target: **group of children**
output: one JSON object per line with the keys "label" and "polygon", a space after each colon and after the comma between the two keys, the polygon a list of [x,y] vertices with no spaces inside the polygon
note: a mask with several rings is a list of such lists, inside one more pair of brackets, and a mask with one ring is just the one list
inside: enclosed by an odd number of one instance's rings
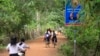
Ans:
{"label": "group of children", "polygon": [[57,42],[57,38],[56,34],[54,30],[51,31],[50,29],[46,29],[48,30],[46,31],[44,39],[46,44],[46,47],[50,47],[49,44],[50,46],[50,41],[51,39],[52,43],[54,46],[54,48]]}
{"label": "group of children", "polygon": [[[21,38],[20,42],[17,42],[17,38],[15,37],[11,37],[10,42],[7,46],[6,49],[8,50],[9,54],[9,56],[25,56],[25,53],[27,49],[28,48],[30,47],[25,43],[25,39],[23,38]],[[45,34],[44,41],[45,39],[46,47],[48,46],[49,48],[50,40],[52,40],[53,45],[54,43],[54,48],[57,42],[57,37],[55,31],[51,31],[50,29],[47,29],[47,32]]]}
{"label": "group of children", "polygon": [[25,39],[23,37],[18,44],[17,39],[16,37],[12,37],[9,44],[7,45],[6,49],[8,50],[9,54],[9,56],[25,56],[25,52],[27,49],[28,48],[30,47],[26,44],[25,43]]}

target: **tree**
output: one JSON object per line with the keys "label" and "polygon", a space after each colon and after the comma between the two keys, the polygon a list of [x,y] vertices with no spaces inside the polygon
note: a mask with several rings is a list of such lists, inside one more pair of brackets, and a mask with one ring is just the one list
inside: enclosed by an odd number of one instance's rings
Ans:
{"label": "tree", "polygon": [[[82,22],[83,20],[82,24],[83,23],[81,26],[75,27],[76,26],[69,27],[66,29],[65,34],[67,34],[69,41],[70,44],[69,45],[73,46],[73,41],[75,36],[76,37],[77,43],[77,54],[78,52],[77,56],[81,55],[82,56],[93,56],[93,53],[91,54],[88,53],[90,52],[94,52],[95,48],[98,49],[96,48],[97,44],[98,40],[99,42],[99,33],[100,31],[98,27],[98,24],[100,21],[99,19],[100,17],[97,15],[100,14],[98,10],[98,8],[99,8],[97,4],[98,4],[100,3],[96,1],[98,0],[93,1],[87,0],[82,1],[84,0],[79,0],[81,5],[82,5],[82,11],[80,12],[84,12],[84,16],[83,14],[80,18]],[[73,30],[77,30],[75,35],[73,31]],[[96,12],[97,10],[98,12],[99,13]],[[71,50],[73,50],[72,48]],[[99,53],[98,55],[100,55]]]}

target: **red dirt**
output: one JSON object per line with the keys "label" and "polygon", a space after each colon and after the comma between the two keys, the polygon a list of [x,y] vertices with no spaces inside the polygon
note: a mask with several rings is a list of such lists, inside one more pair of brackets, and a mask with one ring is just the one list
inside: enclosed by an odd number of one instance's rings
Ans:
{"label": "red dirt", "polygon": [[[31,48],[27,50],[26,55],[27,56],[58,56],[58,52],[57,49],[62,42],[63,44],[66,40],[66,39],[62,34],[58,34],[57,38],[58,36],[58,42],[56,47],[54,48],[52,44],[51,43],[49,48],[47,48],[45,47],[45,43],[43,41],[43,37],[41,37],[32,41],[28,42],[28,44],[30,47]],[[0,53],[0,56],[9,56],[7,51]]]}

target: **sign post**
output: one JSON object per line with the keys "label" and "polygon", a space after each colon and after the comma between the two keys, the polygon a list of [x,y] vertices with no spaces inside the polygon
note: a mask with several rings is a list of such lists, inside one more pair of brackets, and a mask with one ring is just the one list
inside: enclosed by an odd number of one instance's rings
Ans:
{"label": "sign post", "polygon": [[74,56],[76,56],[76,33],[75,35],[76,31],[75,29],[74,32]]}
{"label": "sign post", "polygon": [[[77,4],[77,6],[73,8],[73,7],[71,3],[72,0],[67,0],[67,4],[65,1],[66,5],[65,3],[65,25],[68,26],[74,26],[72,27],[77,26],[81,25],[80,24],[80,19],[79,21],[78,15],[81,9],[81,5],[79,4]],[[74,51],[73,49],[74,53],[73,55],[76,56],[76,41],[77,43],[76,38],[76,30],[74,28],[73,32],[74,30]]]}

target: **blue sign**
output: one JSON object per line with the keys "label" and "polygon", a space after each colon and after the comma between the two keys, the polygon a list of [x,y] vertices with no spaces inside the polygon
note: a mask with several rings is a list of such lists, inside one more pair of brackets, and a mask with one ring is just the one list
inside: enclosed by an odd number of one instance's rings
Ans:
{"label": "blue sign", "polygon": [[75,7],[77,8],[73,8],[70,4],[68,5],[66,5],[65,8],[65,21],[66,25],[79,23],[79,19],[77,18],[78,16],[78,14],[81,9],[81,5],[79,4]]}

